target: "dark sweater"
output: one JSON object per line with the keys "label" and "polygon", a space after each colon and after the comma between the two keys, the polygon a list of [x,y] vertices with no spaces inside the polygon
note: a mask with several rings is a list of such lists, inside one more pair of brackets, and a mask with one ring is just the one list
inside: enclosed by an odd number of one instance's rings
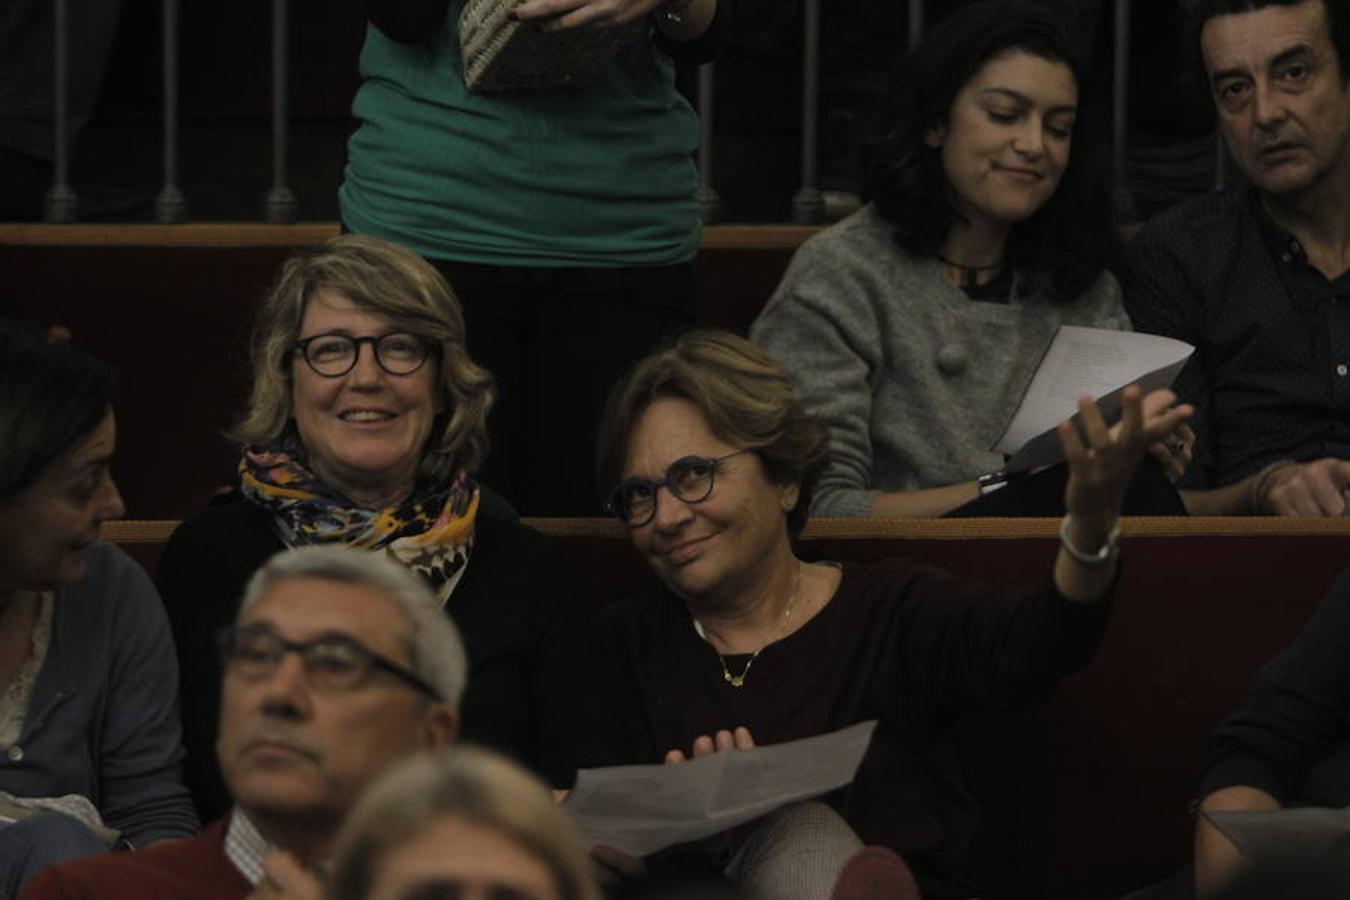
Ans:
{"label": "dark sweater", "polygon": [[1339,577],[1315,614],[1291,645],[1261,670],[1250,691],[1245,706],[1226,721],[1214,734],[1200,796],[1238,784],[1262,789],[1285,805],[1350,806],[1350,570]]}
{"label": "dark sweater", "polygon": [[21,895],[22,900],[242,900],[253,890],[226,856],[224,850],[225,820],[220,820],[208,827],[199,837],[174,841],[134,852],[98,855],[44,869],[29,882]]}
{"label": "dark sweater", "polygon": [[194,835],[199,828],[181,773],[183,753],[173,683],[177,676],[170,634],[158,596],[143,569],[114,545],[100,540],[88,549],[86,575],[78,582],[56,590],[49,653],[36,681],[19,739],[0,756],[0,790],[21,797],[51,797],[74,793],[91,799],[108,825],[137,847],[156,840]]}
{"label": "dark sweater", "polygon": [[1098,647],[1108,615],[1106,605],[1073,605],[1050,589],[1029,593],[994,588],[896,559],[871,566],[845,563],[840,587],[825,608],[797,631],[763,649],[742,689],[726,684],[715,650],[697,635],[685,605],[669,592],[615,609],[603,619],[601,631],[618,690],[629,760],[654,764],[671,748],[689,749],[695,737],[740,725],[747,726],[758,744],[771,744],[827,732],[872,718],[880,725],[852,787],[835,804],[865,842],[890,845],[908,860],[928,898],[969,897],[977,892],[965,867],[977,817],[973,799],[965,792],[951,746],[951,727],[959,714],[983,706],[1032,706],[1047,697],[1063,675],[1085,665]]}
{"label": "dark sweater", "polygon": [[[580,649],[574,584],[546,537],[522,525],[480,509],[472,558],[446,607],[466,642],[470,664],[468,685],[461,707],[462,737],[511,755],[556,785],[570,785],[577,751],[570,742],[592,733],[574,707],[590,681],[585,674],[586,658]],[[220,816],[229,808],[230,799],[216,763],[215,744],[222,681],[214,635],[232,622],[248,578],[283,546],[266,511],[233,492],[184,522],[171,537],[158,568],[158,585],[166,606],[180,660],[182,709],[187,781],[204,821]]]}
{"label": "dark sweater", "polygon": [[1280,459],[1307,461],[1329,456],[1350,460],[1350,378],[1339,374],[1350,355],[1350,275],[1342,274],[1333,282],[1308,264],[1296,241],[1263,211],[1257,190],[1247,186],[1198,197],[1155,218],[1133,241],[1120,272],[1127,311],[1137,331],[1174,337],[1197,347],[1172,386],[1179,399],[1197,407],[1191,424],[1197,435],[1195,460],[1177,485],[1181,488],[1211,489],[1236,483]]}

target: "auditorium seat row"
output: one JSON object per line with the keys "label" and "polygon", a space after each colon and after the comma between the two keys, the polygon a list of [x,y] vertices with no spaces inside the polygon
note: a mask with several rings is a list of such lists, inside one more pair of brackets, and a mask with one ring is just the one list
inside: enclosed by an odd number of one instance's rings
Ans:
{"label": "auditorium seat row", "polygon": [[[1188,858],[1191,824],[1189,812],[1206,740],[1216,723],[1239,703],[1254,672],[1297,632],[1335,575],[1350,564],[1350,520],[1139,519],[1124,523],[1122,583],[1106,643],[1090,668],[1069,680],[1043,710],[1031,717],[991,712],[963,722],[958,745],[973,792],[986,812],[977,858],[985,880],[997,896],[1077,900],[1105,900],[1176,869]],[[1033,586],[1047,577],[1057,544],[1054,520],[939,520],[824,519],[809,523],[802,546],[806,556],[857,561],[904,555],[977,577]],[[617,523],[603,519],[526,519],[527,523],[557,538],[586,595],[597,605],[640,590],[650,577]],[[123,521],[106,526],[111,536],[152,572],[175,521]]]}

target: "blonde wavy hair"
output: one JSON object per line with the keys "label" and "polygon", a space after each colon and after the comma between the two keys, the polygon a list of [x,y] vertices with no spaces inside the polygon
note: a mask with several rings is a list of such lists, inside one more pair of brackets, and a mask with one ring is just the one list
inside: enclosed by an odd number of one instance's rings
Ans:
{"label": "blonde wavy hair", "polygon": [[281,444],[293,450],[304,450],[293,421],[292,378],[296,344],[307,303],[320,291],[329,290],[348,298],[361,309],[388,317],[396,327],[425,336],[436,346],[438,405],[449,412],[439,415],[418,466],[418,476],[446,479],[461,467],[473,472],[482,464],[488,449],[486,419],[494,399],[493,377],[468,356],[461,304],[444,278],[421,257],[402,246],[373,237],[348,234],[332,238],[320,246],[288,260],[257,313],[250,342],[252,388],[245,412],[226,436],[243,445]]}
{"label": "blonde wavy hair", "polygon": [[795,538],[807,520],[812,492],[828,458],[828,434],[824,425],[805,408],[788,376],[772,357],[746,339],[722,330],[691,330],[678,335],[668,346],[641,360],[611,392],[600,427],[597,455],[597,484],[613,487],[621,478],[633,430],[640,416],[657,397],[674,397],[687,400],[699,409],[713,434],[735,448],[752,450],[760,457],[769,480],[778,485],[798,484],[799,500],[787,516],[788,533]]}
{"label": "blonde wavy hair", "polygon": [[588,850],[569,814],[556,803],[544,784],[517,765],[490,751],[461,744],[439,753],[420,754],[402,762],[379,778],[362,796],[349,815],[336,841],[327,900],[367,900],[384,859],[394,850],[412,840],[439,819],[452,818],[500,833],[526,850],[550,871],[560,900],[600,900],[601,894],[592,874]]}

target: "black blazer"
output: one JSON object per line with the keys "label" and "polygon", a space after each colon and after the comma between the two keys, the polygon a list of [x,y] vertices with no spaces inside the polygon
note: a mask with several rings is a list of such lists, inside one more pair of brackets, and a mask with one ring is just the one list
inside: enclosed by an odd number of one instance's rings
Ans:
{"label": "black blazer", "polygon": [[[478,517],[472,558],[446,607],[467,645],[470,665],[468,685],[461,707],[461,737],[508,754],[556,786],[571,785],[576,759],[594,759],[600,750],[575,744],[599,739],[587,716],[599,715],[585,697],[594,683],[589,655],[580,646],[586,624],[574,581],[549,539],[518,522],[508,504],[492,501],[485,490]],[[234,491],[216,498],[208,508],[183,522],[172,535],[159,564],[157,581],[172,627],[179,660],[186,777],[203,821],[212,821],[230,808],[231,800],[217,765],[215,747],[221,688],[221,671],[214,636],[233,621],[247,580],[267,559],[284,548],[267,512]]]}

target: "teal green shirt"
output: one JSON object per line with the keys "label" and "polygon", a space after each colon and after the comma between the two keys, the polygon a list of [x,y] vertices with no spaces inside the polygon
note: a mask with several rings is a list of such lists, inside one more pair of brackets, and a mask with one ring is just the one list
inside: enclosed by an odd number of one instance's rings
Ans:
{"label": "teal green shirt", "polygon": [[400,44],[369,25],[361,59],[362,82],[352,108],[361,125],[349,141],[347,166],[339,197],[342,219],[350,230],[400,242],[428,258],[487,264],[550,267],[603,267],[670,264],[692,258],[701,236],[693,155],[698,139],[697,114],[674,88],[674,64],[654,47],[647,30],[635,35],[596,81],[580,91],[508,94],[470,94],[463,84],[457,26],[461,4],[455,0],[443,25],[428,40],[415,44]]}

